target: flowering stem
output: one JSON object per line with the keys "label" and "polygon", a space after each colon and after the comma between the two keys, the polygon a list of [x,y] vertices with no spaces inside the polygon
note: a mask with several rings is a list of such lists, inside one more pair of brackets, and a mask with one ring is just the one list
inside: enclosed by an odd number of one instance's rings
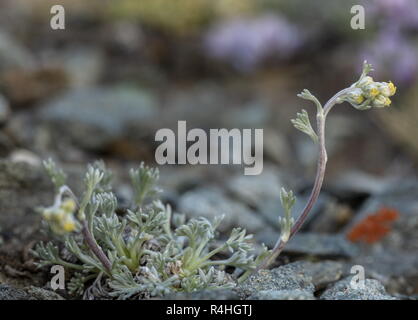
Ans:
{"label": "flowering stem", "polygon": [[328,113],[335,104],[339,102],[338,99],[343,95],[347,93],[350,89],[350,87],[339,92],[335,95],[325,104],[324,108],[318,108],[317,115],[318,154],[317,169],[314,185],[308,200],[304,208],[291,229],[290,235],[288,239],[284,240],[280,237],[272,250],[271,255],[264,260],[257,268],[256,271],[263,269],[268,268],[271,264],[280,254],[289,240],[297,233],[305,221],[309,213],[319,197],[324,178],[327,160],[327,155],[325,141],[325,127],[326,117]]}
{"label": "flowering stem", "polygon": [[[88,223],[84,216],[84,209],[87,203],[87,201],[84,202],[86,203],[81,205],[79,210],[82,214],[79,213],[79,216],[83,216],[81,223],[82,227],[81,232],[83,236],[85,242],[90,249],[94,253],[108,273],[111,272],[112,264],[102,249],[97,243],[92,233],[92,222]],[[79,205],[76,197],[72,191],[69,187],[64,185],[60,188],[59,197],[62,197],[63,194],[66,193]],[[90,198],[92,191],[89,191],[87,196],[84,198],[86,199]],[[54,202],[58,203],[57,200]]]}
{"label": "flowering stem", "polygon": [[88,224],[86,220],[82,220],[82,229],[81,231],[84,238],[84,240],[88,247],[89,247],[99,260],[106,270],[107,272],[111,272],[112,264],[102,249],[97,243],[92,235],[89,230]]}

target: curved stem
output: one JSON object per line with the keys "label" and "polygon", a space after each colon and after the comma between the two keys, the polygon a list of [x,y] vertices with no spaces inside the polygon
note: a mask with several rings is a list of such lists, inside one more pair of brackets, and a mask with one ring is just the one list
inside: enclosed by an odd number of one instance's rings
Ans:
{"label": "curved stem", "polygon": [[325,104],[324,109],[324,113],[325,119],[329,112],[332,108],[338,101],[337,102],[338,98],[339,98],[345,94],[349,93],[352,89],[353,88],[347,88],[342,90],[337,93]]}
{"label": "curved stem", "polygon": [[327,102],[322,110],[318,111],[317,116],[318,153],[317,170],[314,185],[308,200],[304,208],[292,228],[289,239],[286,242],[279,238],[274,247],[270,256],[263,261],[256,269],[256,271],[267,268],[280,254],[289,240],[297,233],[305,221],[308,215],[318,198],[321,190],[324,178],[327,160],[327,155],[325,141],[325,123],[327,115],[334,105],[338,102],[338,98],[348,92],[350,88],[342,90],[335,95]]}
{"label": "curved stem", "polygon": [[109,272],[111,271],[112,265],[110,261],[102,249],[96,242],[89,230],[89,227],[85,219],[82,222],[82,234],[87,245],[89,247],[99,260],[107,271]]}

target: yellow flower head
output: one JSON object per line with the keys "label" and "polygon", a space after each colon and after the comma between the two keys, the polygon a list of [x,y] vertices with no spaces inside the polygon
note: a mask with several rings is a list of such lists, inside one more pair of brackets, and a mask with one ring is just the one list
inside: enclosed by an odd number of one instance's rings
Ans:
{"label": "yellow flower head", "polygon": [[378,83],[379,89],[381,94],[387,97],[393,96],[396,92],[396,88],[392,82],[387,83],[385,82],[380,82],[382,83]]}
{"label": "yellow flower head", "polygon": [[380,108],[388,106],[391,104],[391,100],[383,95],[380,95],[376,97],[373,102],[373,106],[376,107]]}
{"label": "yellow flower head", "polygon": [[358,105],[359,104],[363,103],[365,99],[364,96],[361,95],[357,96],[357,97],[355,101]]}
{"label": "yellow flower head", "polygon": [[43,217],[48,223],[50,227],[53,232],[61,235],[70,232],[75,231],[77,227],[76,221],[74,217],[74,212],[76,208],[75,202],[71,199],[67,199],[58,205],[55,205],[51,207],[44,209],[42,213]]}
{"label": "yellow flower head", "polygon": [[379,95],[380,92],[378,88],[375,84],[371,84],[365,87],[366,95],[371,98],[373,98]]}
{"label": "yellow flower head", "polygon": [[363,91],[359,88],[355,88],[349,93],[348,97],[348,101],[353,104],[360,104],[364,102],[365,100],[365,96],[364,98]]}
{"label": "yellow flower head", "polygon": [[42,212],[42,214],[43,218],[47,221],[51,220],[52,214],[53,214],[52,210],[48,209],[44,209]]}
{"label": "yellow flower head", "polygon": [[72,199],[65,199],[62,203],[60,207],[63,210],[68,213],[73,213],[76,209],[77,206],[75,201]]}
{"label": "yellow flower head", "polygon": [[340,103],[344,101],[348,102],[355,108],[359,110],[366,110],[374,107],[381,108],[386,107],[391,105],[391,100],[389,97],[393,96],[396,92],[396,86],[391,82],[375,82],[373,78],[367,75],[371,71],[373,70],[371,65],[364,61],[362,73],[359,80],[351,85],[348,89],[346,94],[338,98],[337,103]]}
{"label": "yellow flower head", "polygon": [[76,228],[76,224],[74,220],[75,219],[68,219],[64,221],[63,221],[62,225],[62,229],[66,232],[71,232],[75,230]]}
{"label": "yellow flower head", "polygon": [[390,81],[388,84],[389,92],[389,96],[393,96],[396,92],[397,89],[395,85]]}

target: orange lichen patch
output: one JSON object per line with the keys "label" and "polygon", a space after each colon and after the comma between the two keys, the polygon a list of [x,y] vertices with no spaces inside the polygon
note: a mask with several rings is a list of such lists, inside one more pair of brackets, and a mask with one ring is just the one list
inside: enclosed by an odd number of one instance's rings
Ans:
{"label": "orange lichen patch", "polygon": [[370,244],[377,242],[383,238],[390,230],[391,225],[399,216],[399,212],[396,210],[388,208],[382,208],[373,214],[371,214],[357,224],[348,232],[347,237],[349,241],[356,242],[364,242]]}

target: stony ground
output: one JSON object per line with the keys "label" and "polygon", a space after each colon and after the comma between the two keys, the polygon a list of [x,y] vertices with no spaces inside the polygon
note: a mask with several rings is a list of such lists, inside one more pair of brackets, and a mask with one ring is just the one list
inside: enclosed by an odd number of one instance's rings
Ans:
{"label": "stony ground", "polygon": [[[224,63],[216,63],[206,56],[194,34],[182,37],[171,27],[164,31],[129,21],[98,18],[94,5],[83,8],[84,1],[74,1],[78,15],[70,17],[70,32],[52,33],[44,19],[49,19],[49,10],[24,10],[26,1],[8,0],[0,3],[0,299],[72,299],[64,291],[54,292],[48,288],[49,272],[35,268],[31,250],[37,242],[47,238],[40,230],[40,217],[36,207],[50,205],[53,200],[53,188],[41,167],[42,160],[52,156],[69,174],[69,183],[75,192],[80,192],[82,174],[87,163],[102,157],[116,176],[116,192],[121,204],[128,203],[131,196],[127,187],[128,168],[137,166],[140,161],[154,164],[155,132],[161,128],[177,129],[177,120],[187,120],[187,128],[264,128],[264,170],[260,176],[244,176],[241,166],[161,166],[160,186],[164,189],[163,200],[190,217],[226,215],[220,231],[225,234],[234,227],[243,227],[253,234],[255,243],[273,246],[279,233],[278,218],[282,213],[279,198],[280,187],[294,190],[298,199],[293,213],[299,214],[309,194],[316,168],[315,148],[306,137],[293,129],[289,120],[303,108],[310,108],[296,96],[305,86],[324,100],[357,78],[358,53],[373,40],[388,47],[376,48],[379,57],[389,53],[391,63],[384,62],[377,66],[384,76],[397,82],[399,98],[392,103],[398,112],[357,112],[343,105],[331,113],[327,125],[327,148],[329,159],[324,188],[304,227],[289,243],[271,270],[259,272],[232,290],[169,295],[174,299],[418,299],[418,195],[416,125],[416,56],[412,47],[416,27],[407,26],[410,20],[392,16],[382,24],[410,30],[402,38],[396,33],[386,41],[387,29],[371,30],[362,42],[346,32],[346,26],[341,26],[340,2],[332,0],[322,6],[312,5],[306,10],[309,2],[291,1],[291,12],[299,12],[295,20],[303,30],[309,27],[299,51],[253,72],[241,73]],[[384,228],[385,235],[367,243],[353,241],[348,236],[352,229],[383,208],[396,210],[397,219]],[[353,288],[351,268],[357,265],[364,267],[366,280],[364,287]],[[326,17],[313,26],[310,12]],[[400,4],[403,14],[412,13],[405,4]],[[270,38],[271,24],[261,30]],[[329,36],[330,25],[335,34]]]}
{"label": "stony ground", "polygon": [[[338,196],[332,195],[326,190],[303,230],[290,242],[272,270],[262,270],[232,290],[212,291],[170,295],[170,299],[386,299],[412,299],[417,296],[418,262],[417,232],[418,224],[418,182],[411,180],[400,185],[392,181],[378,191],[370,189],[355,211],[347,206],[338,203]],[[37,206],[50,203],[53,196],[51,186],[40,167],[11,161],[2,161],[0,165],[1,205],[0,211],[2,244],[0,248],[0,299],[54,299],[71,298],[64,292],[53,293],[47,286],[48,276],[47,270],[36,270],[30,250],[37,241],[46,237],[39,231],[39,215],[35,210]],[[278,175],[273,171],[268,171],[254,179],[231,173],[230,184],[224,185],[215,180],[204,185],[206,170],[174,169],[166,176],[163,169],[161,185],[165,188],[164,198],[178,210],[184,212],[189,216],[205,216],[212,219],[216,213],[224,212],[228,215],[220,231],[227,231],[234,226],[244,226],[255,235],[255,241],[272,245],[278,234],[278,230],[273,223],[280,211],[276,190],[280,187]],[[389,233],[378,242],[371,244],[360,244],[349,241],[346,235],[351,226],[382,206],[394,208],[400,212],[400,216]],[[349,283],[354,276],[351,269],[355,265],[364,266],[366,278],[365,286],[356,288]],[[126,196],[124,184],[120,182],[117,192],[121,197]],[[342,186],[345,195],[356,191],[347,186]],[[73,168],[74,175],[82,169],[78,170]],[[182,170],[190,175],[183,174]]]}

